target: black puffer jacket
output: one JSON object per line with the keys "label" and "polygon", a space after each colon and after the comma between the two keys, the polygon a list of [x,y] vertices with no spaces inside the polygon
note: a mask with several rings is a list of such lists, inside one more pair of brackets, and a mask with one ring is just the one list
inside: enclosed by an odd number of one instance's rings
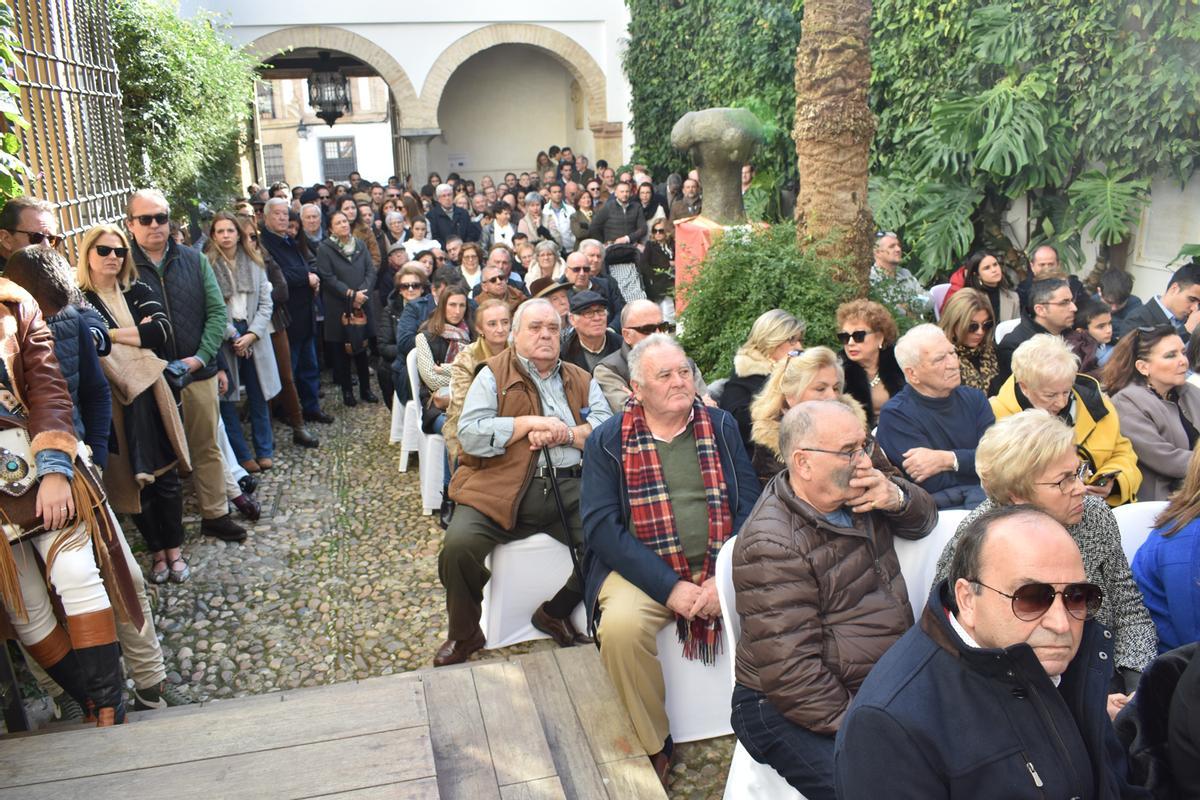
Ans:
{"label": "black puffer jacket", "polygon": [[784,471],[769,483],[739,533],[733,556],[733,577],[742,630],[736,653],[736,678],[740,685],[764,693],[776,710],[798,725],[825,736],[836,732],[852,698],[878,659],[913,623],[913,614],[892,537],[919,539],[932,530],[938,513],[928,493],[901,478],[892,478],[908,494],[907,504],[894,514],[880,511],[853,515],[854,528],[838,528],[796,496]]}

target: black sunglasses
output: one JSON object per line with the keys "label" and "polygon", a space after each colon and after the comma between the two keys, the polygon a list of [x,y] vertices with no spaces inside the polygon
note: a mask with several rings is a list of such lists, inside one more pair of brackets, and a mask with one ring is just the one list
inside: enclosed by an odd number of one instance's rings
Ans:
{"label": "black sunglasses", "polygon": [[501,283],[506,282],[506,278],[502,275],[497,275],[487,279],[483,282],[488,283]]}
{"label": "black sunglasses", "polygon": [[159,213],[157,214],[146,214],[131,216],[130,219],[135,221],[144,226],[149,226],[153,223],[160,225],[167,225],[170,219],[168,213]]}
{"label": "black sunglasses", "polygon": [[416,290],[420,290],[424,288],[424,284],[420,283],[400,283],[400,289],[405,291]]}
{"label": "black sunglasses", "polygon": [[851,332],[838,332],[836,336],[839,342],[844,345],[848,343],[852,339],[857,343],[862,343],[868,335],[870,335],[871,331],[863,330],[859,329]]}
{"label": "black sunglasses", "polygon": [[6,229],[11,233],[21,233],[25,235],[31,245],[38,245],[45,241],[51,248],[56,247],[63,241],[64,237],[59,235],[49,234],[41,232],[33,232],[12,228]]}
{"label": "black sunglasses", "polygon": [[591,266],[581,266],[579,267],[571,267],[567,270],[574,273],[591,273]]}
{"label": "black sunglasses", "polygon": [[114,254],[119,258],[123,259],[129,254],[129,247],[114,247],[106,245],[96,245],[94,249],[97,254],[101,257],[107,257]]}
{"label": "black sunglasses", "polygon": [[652,231],[653,234],[661,234],[665,233],[665,229],[661,228],[654,228]]}
{"label": "black sunglasses", "polygon": [[626,326],[626,328],[647,336],[657,332],[672,334],[676,331],[676,324],[668,322],[650,324],[635,326]]}
{"label": "black sunglasses", "polygon": [[981,329],[985,332],[989,331],[993,328],[994,324],[990,319],[984,323],[970,322],[968,329],[970,333],[978,333]]}
{"label": "black sunglasses", "polygon": [[1026,584],[1018,588],[1012,595],[989,586],[976,579],[971,579],[971,582],[1011,599],[1013,613],[1018,619],[1029,622],[1039,619],[1051,608],[1057,595],[1061,595],[1067,612],[1076,619],[1081,620],[1091,619],[1099,610],[1103,601],[1103,590],[1095,584],[1083,582],[1067,584],[1060,590],[1056,590],[1051,584],[1034,582]]}

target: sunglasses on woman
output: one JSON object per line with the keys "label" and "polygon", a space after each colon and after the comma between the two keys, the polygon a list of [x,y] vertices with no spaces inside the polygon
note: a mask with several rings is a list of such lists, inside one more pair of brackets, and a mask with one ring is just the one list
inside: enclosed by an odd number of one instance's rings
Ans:
{"label": "sunglasses on woman", "polygon": [[1100,608],[1103,600],[1103,590],[1095,584],[1083,582],[1067,584],[1060,590],[1056,590],[1052,584],[1036,582],[1023,585],[1011,594],[996,589],[972,578],[971,582],[1011,599],[1013,613],[1020,620],[1030,622],[1041,618],[1052,606],[1056,596],[1061,595],[1065,609],[1073,617],[1078,620],[1085,620],[1093,618]]}
{"label": "sunglasses on woman", "polygon": [[400,283],[400,290],[405,291],[422,290],[425,286],[421,283]]}
{"label": "sunglasses on woman", "polygon": [[96,245],[94,249],[97,254],[101,257],[107,257],[114,254],[119,258],[124,259],[128,254],[130,248],[124,247],[113,247],[105,245]]}
{"label": "sunglasses on woman", "polygon": [[978,332],[981,330],[985,332],[992,330],[994,323],[990,320],[983,323],[971,322],[968,327],[968,331],[973,334]]}
{"label": "sunglasses on woman", "polygon": [[840,343],[844,345],[848,343],[852,340],[857,343],[862,343],[871,332],[866,330],[857,330],[850,332],[841,332],[837,333],[837,338]]}

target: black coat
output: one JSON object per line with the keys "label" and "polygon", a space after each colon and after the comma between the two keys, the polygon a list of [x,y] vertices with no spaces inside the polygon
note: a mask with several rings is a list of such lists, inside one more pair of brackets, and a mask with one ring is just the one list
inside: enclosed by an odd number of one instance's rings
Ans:
{"label": "black coat", "polygon": [[[877,422],[878,414],[873,409],[870,382],[863,368],[845,356],[844,350],[837,354],[845,376],[845,392],[849,394],[862,405],[868,419],[868,429],[874,428]],[[878,365],[879,375],[890,396],[894,396],[905,387],[906,381],[903,372],[896,361],[893,346],[881,348]]]}
{"label": "black coat", "polygon": [[[590,375],[594,371],[589,366],[584,349],[578,335],[578,331],[573,328],[565,336],[562,345],[562,359],[571,363],[586,371]],[[605,328],[605,344],[603,348],[603,356],[607,356],[620,350],[623,343],[622,338],[610,329]]]}
{"label": "black coat", "polygon": [[[1127,333],[1140,327],[1152,327],[1172,325],[1159,303],[1152,298],[1135,311],[1128,315],[1124,323],[1124,329]],[[1180,325],[1177,329],[1185,344],[1190,340],[1190,334]]]}
{"label": "black coat", "polygon": [[[341,318],[343,314],[349,312],[352,306],[348,294],[352,291],[374,292],[376,269],[368,250],[361,240],[353,239],[357,243],[352,255],[348,258],[331,236],[323,241],[317,251],[316,270],[321,280],[321,288],[325,309],[324,340],[342,343],[345,339]],[[372,304],[368,301],[363,307],[370,317]],[[372,330],[372,320],[368,318],[368,330]]]}
{"label": "black coat", "polygon": [[1125,752],[1115,734],[1106,709],[1109,682],[1113,674],[1112,633],[1093,620],[1085,623],[1079,650],[1055,688],[1031,648],[1023,642],[1003,649],[968,648],[951,628],[946,609],[950,601],[945,580],[934,586],[923,614],[915,625],[878,661],[851,704],[836,738],[835,783],[840,800],[872,800],[879,797],[912,798],[971,798],[975,800],[1015,800],[1079,797],[1107,800],[1150,797],[1146,791],[1128,784]]}
{"label": "black coat", "polygon": [[1002,385],[1011,374],[1011,363],[1013,354],[1018,346],[1038,334],[1049,334],[1047,330],[1028,316],[1023,316],[1020,323],[1011,331],[996,346],[996,351],[999,371],[996,379],[997,385]]}
{"label": "black coat", "polygon": [[444,250],[447,240],[456,235],[465,242],[475,242],[481,239],[481,229],[478,224],[471,222],[470,216],[467,211],[453,205],[449,217],[437,202],[426,216],[429,226],[429,237],[438,241]]}

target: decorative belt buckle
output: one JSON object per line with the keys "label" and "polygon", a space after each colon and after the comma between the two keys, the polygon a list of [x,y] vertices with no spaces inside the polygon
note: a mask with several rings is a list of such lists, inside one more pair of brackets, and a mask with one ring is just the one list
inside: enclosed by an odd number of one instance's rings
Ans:
{"label": "decorative belt buckle", "polygon": [[13,497],[18,497],[24,495],[36,479],[36,473],[24,456],[6,448],[0,447],[0,492]]}

